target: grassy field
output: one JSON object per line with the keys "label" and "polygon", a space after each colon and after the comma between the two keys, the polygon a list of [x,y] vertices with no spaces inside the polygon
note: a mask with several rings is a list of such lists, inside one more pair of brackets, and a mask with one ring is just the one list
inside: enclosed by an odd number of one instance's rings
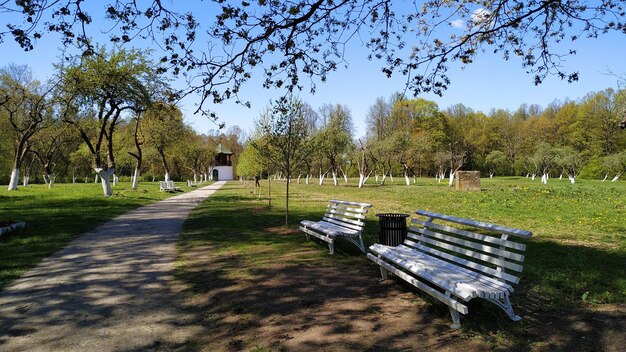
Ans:
{"label": "grassy field", "polygon": [[[555,337],[569,342],[553,345],[557,350],[574,346],[574,350],[604,349],[603,339],[614,341],[614,332],[599,331],[594,335],[579,333],[570,325],[573,321],[594,322],[611,320],[598,311],[623,310],[626,299],[626,183],[581,180],[572,186],[569,181],[553,179],[546,185],[524,178],[482,179],[482,192],[458,192],[430,179],[419,179],[417,184],[408,186],[398,183],[382,186],[371,184],[362,189],[356,188],[354,180],[349,184],[317,186],[293,183],[291,188],[290,229],[283,228],[284,182],[272,182],[272,208],[267,207],[267,180],[261,198],[254,196],[249,187],[231,182],[193,212],[179,247],[178,278],[187,285],[193,296],[210,295],[219,290],[234,289],[238,281],[254,278],[276,266],[283,264],[354,269],[376,276],[378,270],[353,246],[344,242],[336,246],[336,255],[328,257],[326,245],[314,242],[306,242],[303,235],[296,230],[300,219],[321,219],[328,199],[340,199],[372,203],[373,207],[366,221],[366,246],[377,241],[377,213],[386,212],[410,213],[418,208],[530,230],[535,234],[527,243],[526,259],[520,284],[513,296],[514,306],[537,319],[527,318],[519,324],[512,324],[500,314],[495,326],[476,313],[463,318],[465,333],[489,342],[491,348],[512,347],[524,350],[545,350],[543,331],[550,323]],[[249,308],[250,302],[235,303],[229,299],[219,311],[223,314],[239,315],[244,320],[261,313]],[[208,265],[194,257],[199,251],[214,258]],[[206,306],[215,315],[218,308]],[[247,346],[255,346],[254,336]]]}
{"label": "grassy field", "polygon": [[27,228],[21,233],[0,236],[0,290],[36,264],[43,258],[55,252],[76,236],[90,230],[112,218],[136,207],[170,197],[172,193],[159,192],[159,183],[141,183],[139,191],[132,191],[130,183],[120,183],[114,187],[114,196],[106,198],[102,196],[102,190],[99,184],[90,183],[86,184],[55,184],[51,190],[44,185],[33,184],[27,187],[21,187],[16,191],[7,191],[4,185],[0,190],[0,222],[11,221],[26,221]]}

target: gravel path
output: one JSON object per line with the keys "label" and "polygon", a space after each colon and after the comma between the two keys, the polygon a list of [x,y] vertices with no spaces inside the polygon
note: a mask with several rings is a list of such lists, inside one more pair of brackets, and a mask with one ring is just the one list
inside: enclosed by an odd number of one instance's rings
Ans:
{"label": "gravel path", "polygon": [[0,294],[0,351],[131,351],[184,349],[190,337],[202,330],[193,312],[184,308],[171,284],[176,240],[191,210],[225,183],[217,182],[212,185],[128,212],[83,235],[30,271]]}

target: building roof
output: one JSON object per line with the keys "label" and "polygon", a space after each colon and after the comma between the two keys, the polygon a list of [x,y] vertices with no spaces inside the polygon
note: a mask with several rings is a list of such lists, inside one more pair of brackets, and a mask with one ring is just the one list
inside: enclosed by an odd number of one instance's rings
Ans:
{"label": "building roof", "polygon": [[220,143],[217,147],[216,150],[217,153],[220,154],[234,154],[231,151]]}

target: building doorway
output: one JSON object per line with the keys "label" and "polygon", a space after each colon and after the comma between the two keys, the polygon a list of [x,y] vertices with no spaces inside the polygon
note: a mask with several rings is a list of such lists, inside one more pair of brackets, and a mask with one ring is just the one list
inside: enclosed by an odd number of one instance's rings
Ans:
{"label": "building doorway", "polygon": [[215,168],[212,172],[212,180],[215,181],[219,181],[219,171],[216,169]]}

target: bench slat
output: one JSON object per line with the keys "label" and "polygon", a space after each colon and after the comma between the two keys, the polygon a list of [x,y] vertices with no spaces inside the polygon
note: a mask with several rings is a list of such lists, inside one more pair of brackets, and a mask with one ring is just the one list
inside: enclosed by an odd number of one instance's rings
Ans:
{"label": "bench slat", "polygon": [[363,227],[365,223],[362,221],[358,219],[354,219],[345,217],[335,214],[327,214],[329,213],[325,214],[324,219],[330,219],[339,220],[343,222],[357,226],[359,229]]}
{"label": "bench slat", "polygon": [[368,203],[354,202],[349,201],[335,200],[334,199],[329,201],[331,203],[345,205],[354,205],[358,206],[362,208],[369,208],[373,205]]}
{"label": "bench slat", "polygon": [[423,229],[416,229],[418,233],[422,233],[422,236],[411,233],[407,236],[413,238],[420,242],[423,242],[446,250],[455,252],[463,255],[469,257],[500,266],[519,272],[523,271],[523,266],[501,259],[457,246],[433,239],[423,235],[423,232],[428,231]]}
{"label": "bench slat", "polygon": [[477,270],[493,277],[502,279],[515,284],[519,282],[519,278],[503,271],[499,271],[493,268],[488,267],[469,260],[458,257],[420,244],[412,241],[408,237],[403,244],[412,247],[436,257],[443,258],[447,260],[472,269]]}
{"label": "bench slat", "polygon": [[[411,226],[408,231],[418,232],[429,237],[438,239],[444,241],[453,243],[478,250],[499,257],[504,257],[516,261],[523,262],[524,256],[520,254],[511,252],[497,247],[488,246],[484,244],[479,243],[465,240],[461,239],[441,233],[428,230]],[[455,233],[455,231],[449,231]]]}
{"label": "bench slat", "polygon": [[460,218],[428,211],[422,210],[418,210],[415,212],[419,215],[423,215],[432,218],[440,219],[460,224],[467,225],[474,227],[498,232],[506,234],[523,238],[529,238],[532,236],[532,232],[525,230],[508,227],[469,219]]}
{"label": "bench slat", "polygon": [[322,221],[320,222],[324,222],[336,225],[340,227],[342,227],[348,230],[350,230],[354,232],[357,232],[362,230],[362,226],[353,225],[351,224],[345,223],[341,221],[330,218],[324,217]]}
{"label": "bench slat", "polygon": [[360,214],[364,214],[367,213],[368,209],[364,208],[357,208],[345,206],[330,204],[327,208],[328,209],[333,209],[338,211],[347,212],[352,212]]}
{"label": "bench slat", "polygon": [[342,215],[351,218],[358,219],[364,220],[366,217],[364,213],[357,213],[349,212],[338,210],[331,208],[327,208],[326,210],[326,214],[333,214]]}
{"label": "bench slat", "polygon": [[441,224],[427,222],[420,219],[413,218],[411,222],[413,224],[448,232],[468,237],[490,243],[503,246],[521,251],[523,251],[526,249],[526,245],[524,244],[506,240],[499,238],[487,235],[480,234],[469,231],[458,229],[457,228]]}

